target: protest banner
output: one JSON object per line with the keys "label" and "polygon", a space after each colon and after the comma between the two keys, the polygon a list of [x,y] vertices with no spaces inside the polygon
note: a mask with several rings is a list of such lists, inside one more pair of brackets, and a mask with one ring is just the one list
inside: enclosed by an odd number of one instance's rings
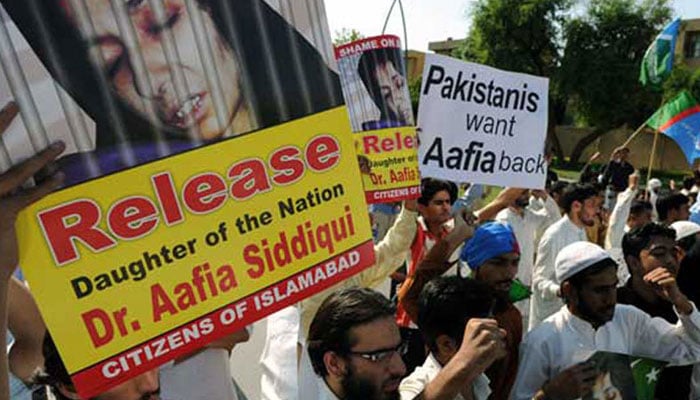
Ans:
{"label": "protest banner", "polygon": [[548,113],[548,79],[519,73],[510,72],[429,53],[426,58],[422,84],[418,123],[420,131],[419,163],[422,175],[455,181],[524,188],[543,189],[545,182],[547,167],[544,155]]}
{"label": "protest banner", "polygon": [[363,183],[365,188],[366,202],[371,203],[393,202],[418,197],[420,188],[420,176],[417,163],[417,143],[405,68],[399,38],[392,35],[384,35],[358,40],[335,48],[335,52],[339,70],[342,90],[355,137],[356,148],[363,170]]}
{"label": "protest banner", "polygon": [[[21,213],[17,224],[22,268],[78,394],[87,399],[142,373],[232,333],[273,312],[327,288],[373,264],[374,252],[353,139],[337,78],[316,48],[283,17],[261,0],[171,0],[163,2],[3,1],[1,33],[3,83],[20,106],[22,117],[0,140],[3,170],[57,139],[66,140],[72,153],[58,160],[57,168],[66,174],[67,186]],[[56,115],[47,116],[40,110],[51,107],[65,117],[56,133]],[[48,92],[54,104],[37,106]],[[34,53],[43,65],[35,65]]]}
{"label": "protest banner", "polygon": [[596,352],[586,361],[594,367],[597,373],[592,389],[582,399],[587,400],[612,399],[619,400],[653,400],[656,386],[662,371],[668,363],[652,359],[610,352]]}

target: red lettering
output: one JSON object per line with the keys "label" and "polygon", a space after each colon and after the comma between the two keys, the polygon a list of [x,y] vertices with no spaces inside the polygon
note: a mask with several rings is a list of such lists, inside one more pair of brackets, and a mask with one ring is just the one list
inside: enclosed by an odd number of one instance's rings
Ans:
{"label": "red lettering", "polygon": [[[260,249],[255,245],[252,244],[245,247],[244,252],[244,261],[252,267],[247,270],[249,277],[253,279],[257,279],[261,277],[265,270],[264,262],[262,258],[258,256]],[[257,268],[252,268],[253,265],[257,266]]]}
{"label": "red lettering", "polygon": [[273,182],[279,185],[284,185],[292,183],[300,179],[303,175],[305,167],[304,163],[299,159],[300,151],[298,148],[290,146],[291,147],[281,148],[274,152],[270,158],[270,165],[276,173],[272,177]]}
{"label": "red lettering", "polygon": [[[108,313],[101,309],[95,309],[81,314],[81,316],[94,346],[98,348],[110,342],[114,336],[114,330]],[[100,333],[101,330],[104,333]]]}
{"label": "red lettering", "polygon": [[100,209],[96,203],[91,200],[84,199],[74,201],[39,213],[38,217],[45,237],[49,243],[52,255],[59,266],[80,258],[74,241],[79,240],[94,252],[100,252],[115,245],[115,241],[102,230],[97,225],[101,217]]}
{"label": "red lettering", "polygon": [[162,318],[162,314],[167,313],[173,315],[178,313],[177,309],[160,284],[155,284],[151,286],[152,307],[153,313],[153,322],[159,322]]}
{"label": "red lettering", "polygon": [[340,158],[340,148],[338,142],[332,137],[328,135],[316,136],[307,146],[305,153],[307,164],[311,169],[317,172],[325,171],[334,167],[338,162]]}
{"label": "red lettering", "polygon": [[[417,144],[414,136],[408,135],[407,136],[403,136],[403,144],[405,148],[410,149],[417,147]],[[396,133],[397,141],[401,142],[400,141],[401,137],[399,132]]]}
{"label": "red lettering", "polygon": [[377,147],[378,141],[378,136],[374,135],[363,136],[364,152],[364,154],[377,153],[381,152],[378,146]]}
{"label": "red lettering", "polygon": [[143,197],[132,197],[121,200],[114,204],[108,213],[108,224],[111,232],[120,238],[128,240],[138,238],[151,232],[158,224],[157,212],[156,207],[150,199]]}
{"label": "red lettering", "polygon": [[377,153],[395,151],[406,149],[414,149],[417,145],[415,137],[410,135],[402,136],[400,131],[395,132],[393,137],[384,138],[380,140],[378,136],[375,135],[363,136],[364,154]]}
{"label": "red lettering", "polygon": [[249,159],[237,163],[232,166],[228,173],[228,177],[233,179],[230,192],[233,198],[239,200],[243,200],[253,196],[261,192],[269,191],[271,186],[264,163],[258,159]]}
{"label": "red lettering", "polygon": [[185,185],[183,192],[183,197],[185,204],[190,211],[201,214],[207,213],[215,210],[222,206],[226,200],[227,193],[226,183],[220,175],[213,173],[207,173],[195,177],[189,180]]}
{"label": "red lettering", "polygon": [[184,216],[175,191],[175,186],[171,174],[168,172],[156,175],[151,178],[159,204],[165,218],[165,223],[168,225],[173,225],[184,221]]}

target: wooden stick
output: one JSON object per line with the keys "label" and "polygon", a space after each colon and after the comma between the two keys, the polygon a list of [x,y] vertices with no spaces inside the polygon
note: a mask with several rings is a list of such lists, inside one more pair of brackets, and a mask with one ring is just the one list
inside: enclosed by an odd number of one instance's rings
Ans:
{"label": "wooden stick", "polygon": [[632,140],[641,132],[643,131],[646,126],[646,120],[629,138],[625,141],[621,147],[627,147]]}
{"label": "wooden stick", "polygon": [[646,185],[647,193],[649,193],[649,182],[651,178],[652,168],[653,170],[653,164],[655,160],[655,153],[657,145],[659,134],[660,133],[658,129],[656,131],[655,129],[655,134],[651,152],[650,157],[647,176],[646,181]]}

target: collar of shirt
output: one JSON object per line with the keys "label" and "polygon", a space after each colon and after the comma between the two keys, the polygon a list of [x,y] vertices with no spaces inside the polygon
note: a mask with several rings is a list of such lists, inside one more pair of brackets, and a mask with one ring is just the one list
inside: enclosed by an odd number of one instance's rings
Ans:
{"label": "collar of shirt", "polygon": [[563,223],[567,228],[582,234],[585,235],[585,229],[577,226],[571,220],[568,215],[565,214],[562,218],[565,219]]}
{"label": "collar of shirt", "polygon": [[565,304],[562,308],[562,312],[565,323],[572,329],[585,337],[591,337],[595,336],[596,331],[593,327],[590,322],[586,321],[575,315],[571,313],[567,306]]}
{"label": "collar of shirt", "polygon": [[[472,382],[472,391],[475,400],[485,400],[490,396],[491,392],[489,385],[490,381],[486,375],[482,373]],[[426,371],[430,381],[434,380],[435,378],[443,368],[431,352],[422,366]],[[464,397],[459,394],[453,400],[462,400]]]}
{"label": "collar of shirt", "polygon": [[320,391],[319,395],[318,400],[340,400],[338,396],[329,388],[327,384],[323,378],[319,377],[318,379],[320,380],[319,385],[319,391]]}
{"label": "collar of shirt", "polygon": [[423,231],[428,239],[435,241],[442,239],[446,235],[454,228],[454,219],[452,218],[446,222],[442,225],[440,235],[437,237],[429,231],[426,223],[422,216],[418,216],[417,220],[419,228]]}

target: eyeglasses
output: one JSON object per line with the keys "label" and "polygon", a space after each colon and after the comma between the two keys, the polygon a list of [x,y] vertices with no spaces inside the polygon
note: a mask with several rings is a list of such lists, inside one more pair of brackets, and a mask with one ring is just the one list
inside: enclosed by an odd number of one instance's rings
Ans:
{"label": "eyeglasses", "polygon": [[408,349],[408,342],[401,342],[399,345],[393,348],[386,349],[382,349],[370,352],[362,352],[348,351],[347,354],[358,356],[375,363],[387,361],[391,359],[394,354],[405,355]]}

